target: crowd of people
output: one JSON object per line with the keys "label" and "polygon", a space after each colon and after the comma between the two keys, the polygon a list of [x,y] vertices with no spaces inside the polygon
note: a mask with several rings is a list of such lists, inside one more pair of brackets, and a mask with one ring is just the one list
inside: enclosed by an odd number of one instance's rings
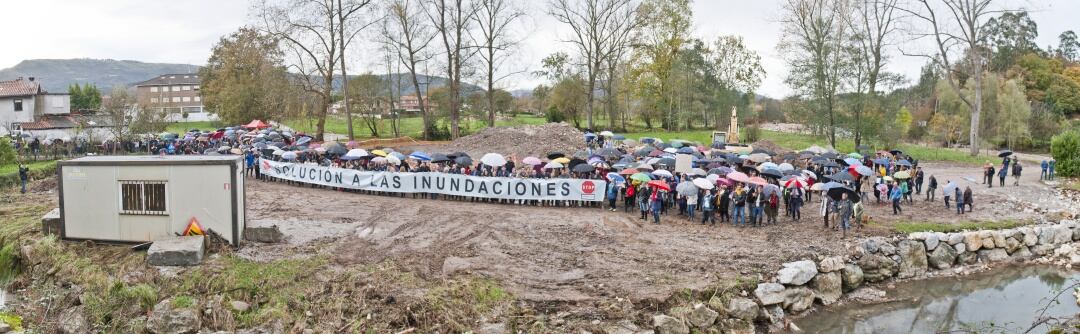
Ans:
{"label": "crowd of people", "polygon": [[[814,146],[802,151],[779,154],[768,150],[714,143],[708,146],[681,140],[664,141],[654,138],[629,139],[606,131],[598,133],[586,132],[584,139],[587,149],[573,153],[552,152],[542,157],[503,156],[491,152],[478,160],[463,152],[444,153],[400,152],[388,147],[366,151],[354,143],[316,143],[311,136],[272,128],[259,121],[246,126],[230,127],[212,131],[193,130],[182,134],[165,133],[115,144],[125,151],[155,154],[243,154],[249,175],[261,180],[293,182],[260,176],[259,159],[369,171],[402,172],[434,172],[475,176],[541,179],[590,179],[606,181],[607,188],[601,190],[602,201],[488,199],[420,193],[410,195],[417,198],[434,198],[544,206],[590,206],[625,212],[636,210],[640,219],[660,225],[662,217],[680,217],[701,224],[730,224],[739,228],[778,224],[781,219],[797,222],[804,221],[804,208],[818,199],[814,212],[826,227],[846,232],[865,223],[865,210],[871,192],[877,205],[891,204],[893,215],[903,214],[903,207],[925,192],[924,201],[935,201],[939,185],[946,208],[961,214],[974,210],[974,196],[971,187],[960,188],[952,179],[941,183],[932,175],[927,175],[917,160],[899,151],[869,151],[868,147],[846,154]],[[1013,185],[1018,185],[1023,166],[1006,151],[1000,169],[988,162],[983,168],[983,184],[993,188],[996,175],[999,186],[1005,186],[1005,179],[1011,173],[1014,177]],[[1055,161],[1042,161],[1042,179],[1053,179]],[[340,189],[389,196],[409,196],[371,191]]]}

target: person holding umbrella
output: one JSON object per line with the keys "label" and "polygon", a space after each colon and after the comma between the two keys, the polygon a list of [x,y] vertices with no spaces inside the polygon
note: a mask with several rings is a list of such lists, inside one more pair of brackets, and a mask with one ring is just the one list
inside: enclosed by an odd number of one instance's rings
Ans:
{"label": "person holding umbrella", "polygon": [[732,222],[734,226],[745,226],[746,223],[745,210],[747,199],[746,191],[740,183],[736,188],[732,195],[732,200],[734,207],[734,215]]}
{"label": "person holding umbrella", "polygon": [[641,215],[640,219],[647,221],[649,209],[651,204],[650,201],[652,189],[643,182],[638,189],[637,194],[637,199],[639,210]]}
{"label": "person holding umbrella", "polygon": [[794,221],[801,221],[801,207],[803,203],[802,195],[805,190],[801,187],[790,188],[790,203],[792,212],[792,216]]}
{"label": "person holding umbrella", "polygon": [[973,193],[970,187],[965,187],[965,189],[963,195],[964,204],[968,206],[968,212],[972,212],[973,210]]}
{"label": "person holding umbrella", "polygon": [[615,212],[616,210],[616,200],[618,196],[619,192],[619,188],[618,183],[614,180],[609,178],[607,193],[607,198],[610,210],[610,211]]}
{"label": "person holding umbrella", "polygon": [[992,188],[993,182],[993,177],[995,173],[995,169],[993,165],[988,162],[984,168],[984,184],[988,184],[988,188]]}
{"label": "person holding umbrella", "polygon": [[702,217],[701,224],[703,225],[707,222],[709,222],[711,226],[715,226],[715,220],[713,216],[713,213],[715,205],[716,189],[706,190],[702,199]]}
{"label": "person holding umbrella", "polygon": [[718,206],[717,206],[720,216],[721,223],[730,222],[731,220],[730,210],[731,196],[731,192],[726,184],[719,192],[717,196],[718,200]]}
{"label": "person holding umbrella", "polygon": [[663,198],[662,191],[658,186],[657,189],[653,189],[650,199],[652,213],[654,220],[654,224],[660,225],[660,216],[662,209],[662,202]]}

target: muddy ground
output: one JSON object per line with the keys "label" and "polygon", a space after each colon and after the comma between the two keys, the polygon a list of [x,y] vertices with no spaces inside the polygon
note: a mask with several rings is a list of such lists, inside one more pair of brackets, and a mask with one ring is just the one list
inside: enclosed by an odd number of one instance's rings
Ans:
{"label": "muddy ground", "polygon": [[784,218],[779,225],[756,228],[698,225],[670,213],[658,226],[638,219],[637,213],[610,212],[597,208],[555,208],[396,197],[361,194],[256,181],[248,183],[248,222],[253,225],[279,225],[289,237],[289,244],[250,246],[241,251],[244,256],[262,260],[311,254],[318,249],[332,250],[337,265],[368,265],[390,260],[425,278],[438,278],[461,274],[476,274],[497,279],[520,299],[543,302],[576,302],[618,297],[634,300],[662,299],[684,288],[701,288],[727,279],[748,278],[775,271],[784,261],[842,253],[854,237],[893,234],[892,225],[901,222],[927,222],[950,223],[974,221],[1035,220],[1050,212],[1076,210],[1077,199],[1061,196],[1052,188],[1039,182],[1037,173],[1026,173],[1019,186],[984,188],[962,178],[978,176],[979,168],[926,162],[923,167],[942,181],[949,178],[975,190],[976,211],[960,217],[939,201],[925,202],[920,198],[906,207],[903,215],[893,216],[888,205],[870,205],[868,211],[875,223],[842,239],[839,232],[821,227],[821,218],[814,213],[819,206],[817,197],[804,211],[804,220],[798,224]]}

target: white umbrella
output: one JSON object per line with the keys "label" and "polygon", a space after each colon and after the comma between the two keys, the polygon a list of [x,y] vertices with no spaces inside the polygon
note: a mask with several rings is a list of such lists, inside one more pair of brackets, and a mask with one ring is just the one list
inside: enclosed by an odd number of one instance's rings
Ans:
{"label": "white umbrella", "polygon": [[550,161],[552,162],[549,162],[542,168],[547,169],[551,169],[564,168],[564,165],[560,163],[555,161]]}
{"label": "white umbrella", "polygon": [[651,173],[654,175],[662,176],[667,177],[673,177],[673,174],[666,170],[664,170],[660,169],[662,170],[657,170]]}
{"label": "white umbrella", "polygon": [[670,147],[663,149],[663,152],[672,153],[677,153],[677,149]]}
{"label": "white umbrella", "polygon": [[614,134],[610,131],[603,131],[598,135],[609,137],[614,136]]}
{"label": "white umbrella", "polygon": [[289,152],[285,152],[281,155],[282,159],[287,160],[293,160],[297,158],[297,153],[292,151],[287,151]]}
{"label": "white umbrella", "polygon": [[703,176],[707,175],[707,172],[704,170],[700,168],[696,168],[692,169],[690,174],[693,175],[698,175]]}
{"label": "white umbrella", "polygon": [[676,190],[679,194],[683,196],[687,196],[696,195],[698,191],[698,187],[696,187],[694,183],[689,181],[683,181],[676,186]]}
{"label": "white umbrella", "polygon": [[766,154],[762,153],[754,153],[756,154],[752,154],[748,157],[751,161],[759,163],[767,161],[770,157]]}
{"label": "white umbrella", "polygon": [[709,182],[716,183],[720,178],[721,177],[717,174],[708,174],[705,179],[709,181]]}
{"label": "white umbrella", "polygon": [[702,189],[709,190],[715,188],[714,181],[710,181],[706,178],[698,178],[693,180],[693,184],[698,187]]}
{"label": "white umbrella", "polygon": [[401,164],[401,160],[398,157],[394,156],[390,155],[392,156],[387,156],[386,159],[387,163],[391,164],[396,166]]}
{"label": "white umbrella", "polygon": [[272,155],[281,156],[286,152],[284,151],[279,149],[272,151]]}
{"label": "white umbrella", "polygon": [[778,169],[783,172],[787,171],[791,171],[794,170],[794,166],[789,163],[787,163],[785,162],[778,165]]}
{"label": "white umbrella", "polygon": [[956,189],[957,185],[957,184],[951,181],[949,181],[943,188],[943,192],[946,194],[950,194]]}
{"label": "white umbrella", "polygon": [[388,161],[385,157],[377,157],[373,159],[372,158],[371,162],[376,164],[385,163]]}
{"label": "white umbrella", "polygon": [[368,152],[362,149],[353,149],[349,151],[344,155],[346,156],[354,158],[359,158],[368,156]]}
{"label": "white umbrella", "polygon": [[814,172],[807,170],[805,170],[801,172],[808,177],[813,179],[817,179],[818,177]]}
{"label": "white umbrella", "polygon": [[760,165],[756,168],[760,171],[770,168],[775,169],[779,169],[778,165],[772,162],[765,162]]}
{"label": "white umbrella", "polygon": [[502,155],[495,153],[488,153],[483,156],[480,160],[483,164],[494,167],[499,167],[504,165],[508,162]]}

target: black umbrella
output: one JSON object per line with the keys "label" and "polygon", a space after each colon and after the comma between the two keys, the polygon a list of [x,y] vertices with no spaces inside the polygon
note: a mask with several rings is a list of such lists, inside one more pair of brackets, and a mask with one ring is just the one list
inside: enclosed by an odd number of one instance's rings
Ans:
{"label": "black umbrella", "polygon": [[459,156],[454,159],[455,163],[459,165],[470,165],[474,164],[470,156],[465,155],[463,156]]}
{"label": "black umbrella", "polygon": [[432,153],[430,157],[432,162],[446,162],[451,160],[447,155],[440,153]]}
{"label": "black umbrella", "polygon": [[727,158],[727,161],[732,164],[742,164],[744,161],[744,159],[737,157],[731,157]]}
{"label": "black umbrella", "polygon": [[820,164],[824,167],[831,167],[835,168],[836,167],[841,167],[834,161],[830,160],[822,163]]}
{"label": "black umbrella", "polygon": [[766,177],[779,178],[783,177],[783,173],[780,170],[772,168],[768,168],[760,172],[761,176]]}
{"label": "black umbrella", "polygon": [[671,158],[661,158],[658,162],[658,164],[668,166],[674,166],[675,164],[675,159]]}
{"label": "black umbrella", "polygon": [[586,160],[579,158],[572,158],[566,166],[567,167],[572,169],[576,166],[580,164],[586,164]]}
{"label": "black umbrella", "polygon": [[449,154],[446,156],[452,159],[455,159],[459,157],[469,157],[469,155],[463,152],[454,152]]}
{"label": "black umbrella", "polygon": [[809,159],[813,157],[814,155],[811,153],[801,153],[797,156],[801,159]]}
{"label": "black umbrella", "polygon": [[756,148],[751,151],[751,154],[762,153],[766,154],[770,156],[775,156],[776,154],[777,153],[764,149],[760,148]]}
{"label": "black umbrella", "polygon": [[648,156],[652,151],[652,149],[648,147],[644,147],[635,151],[635,155],[641,157]]}
{"label": "black umbrella", "polygon": [[855,149],[862,151],[868,150],[871,148],[867,145],[859,145],[855,147],[857,148]]}
{"label": "black umbrella", "polygon": [[825,153],[820,155],[820,156],[826,159],[834,159],[838,157],[839,156],[835,153],[829,152]]}
{"label": "black umbrella", "polygon": [[560,152],[552,152],[547,155],[547,158],[550,160],[559,159],[557,158],[565,157],[565,154]]}
{"label": "black umbrella", "polygon": [[594,167],[586,163],[579,163],[571,168],[572,171],[578,173],[587,173],[592,172],[596,169]]}
{"label": "black umbrella", "polygon": [[892,151],[888,151],[895,156],[896,155],[902,155],[903,153],[903,151],[899,150],[890,150]]}
{"label": "black umbrella", "polygon": [[623,153],[613,148],[604,148],[598,152],[598,156],[599,155],[610,158],[616,158],[621,156],[622,154]]}
{"label": "black umbrella", "polygon": [[860,195],[851,188],[845,186],[843,187],[834,187],[827,190],[827,195],[834,200],[838,201],[842,199],[842,194],[847,194],[847,199],[857,204],[860,200]]}
{"label": "black umbrella", "polygon": [[1012,155],[1015,152],[1013,152],[1009,150],[1002,150],[998,155],[998,157],[1004,157]]}
{"label": "black umbrella", "polygon": [[339,155],[343,155],[347,153],[348,152],[346,148],[340,145],[334,145],[326,149],[326,153],[331,154]]}
{"label": "black umbrella", "polygon": [[829,179],[833,181],[839,182],[844,181],[851,182],[855,181],[854,177],[850,176],[852,175],[846,171],[841,171],[834,174],[828,176]]}

